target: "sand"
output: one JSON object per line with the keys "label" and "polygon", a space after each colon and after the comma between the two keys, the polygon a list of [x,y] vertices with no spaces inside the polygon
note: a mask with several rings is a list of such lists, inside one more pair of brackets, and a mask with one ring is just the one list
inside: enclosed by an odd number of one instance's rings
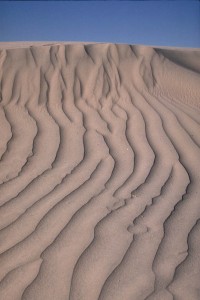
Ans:
{"label": "sand", "polygon": [[200,86],[200,50],[160,49],[152,47],[108,44],[72,43],[0,43],[0,300],[7,300],[191,300],[200,300]]}

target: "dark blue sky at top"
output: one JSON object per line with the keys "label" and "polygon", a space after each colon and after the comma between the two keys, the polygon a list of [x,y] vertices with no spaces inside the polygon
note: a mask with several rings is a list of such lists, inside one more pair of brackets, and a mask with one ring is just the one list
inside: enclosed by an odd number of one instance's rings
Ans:
{"label": "dark blue sky at top", "polygon": [[200,47],[200,1],[189,0],[187,1],[0,1],[0,41],[76,41],[105,42],[170,46],[193,47]]}

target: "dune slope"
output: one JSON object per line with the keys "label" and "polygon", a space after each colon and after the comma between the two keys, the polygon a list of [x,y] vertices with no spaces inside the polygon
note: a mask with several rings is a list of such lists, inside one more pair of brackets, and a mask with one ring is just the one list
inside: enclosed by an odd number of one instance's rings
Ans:
{"label": "dune slope", "polygon": [[105,44],[40,44],[33,45],[25,44],[20,47],[0,46],[0,299],[7,300],[156,300],[200,300],[200,112],[200,50],[169,50],[140,46]]}

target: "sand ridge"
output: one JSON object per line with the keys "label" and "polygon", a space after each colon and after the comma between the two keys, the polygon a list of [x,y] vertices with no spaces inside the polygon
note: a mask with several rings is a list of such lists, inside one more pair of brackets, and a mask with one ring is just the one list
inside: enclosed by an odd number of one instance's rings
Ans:
{"label": "sand ridge", "polygon": [[142,300],[199,299],[200,266],[199,261],[200,219],[200,81],[199,64],[200,50],[159,49],[151,47],[128,45],[77,43],[55,43],[31,45],[25,43],[19,47],[2,45],[0,52],[0,299],[7,300]]}

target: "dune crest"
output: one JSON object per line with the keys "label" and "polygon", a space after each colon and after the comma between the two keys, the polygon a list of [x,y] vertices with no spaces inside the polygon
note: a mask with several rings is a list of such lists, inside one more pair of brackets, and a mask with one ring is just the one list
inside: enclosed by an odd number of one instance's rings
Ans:
{"label": "dune crest", "polygon": [[200,227],[200,71],[199,63],[200,50],[170,50],[141,46],[85,43],[30,45],[25,43],[21,46],[0,44],[0,272],[0,299],[7,300],[144,300],[178,300],[199,299],[200,261],[199,257]]}

